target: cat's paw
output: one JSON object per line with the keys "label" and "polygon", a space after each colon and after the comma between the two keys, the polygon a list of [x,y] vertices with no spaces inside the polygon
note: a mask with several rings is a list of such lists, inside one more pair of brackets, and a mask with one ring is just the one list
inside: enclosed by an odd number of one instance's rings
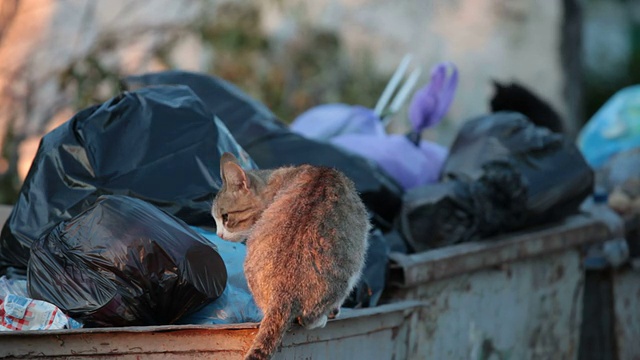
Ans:
{"label": "cat's paw", "polygon": [[339,316],[340,312],[340,308],[335,308],[331,310],[328,315],[328,319],[334,319]]}
{"label": "cat's paw", "polygon": [[304,327],[309,330],[318,328],[322,328],[326,325],[328,317],[325,315],[323,315],[318,318],[308,323],[303,324]]}

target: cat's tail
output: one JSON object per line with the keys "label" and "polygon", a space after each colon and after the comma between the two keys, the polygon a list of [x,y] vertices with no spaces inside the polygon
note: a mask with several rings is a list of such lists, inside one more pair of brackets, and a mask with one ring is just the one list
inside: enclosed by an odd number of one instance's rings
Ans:
{"label": "cat's tail", "polygon": [[271,359],[277,348],[280,344],[286,332],[293,321],[293,317],[292,304],[278,304],[269,308],[266,312],[260,325],[259,330],[254,340],[250,349],[245,356],[245,360],[266,360]]}

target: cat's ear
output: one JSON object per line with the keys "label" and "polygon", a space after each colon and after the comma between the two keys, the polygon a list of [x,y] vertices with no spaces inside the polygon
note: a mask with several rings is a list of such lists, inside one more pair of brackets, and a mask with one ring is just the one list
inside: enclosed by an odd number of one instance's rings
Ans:
{"label": "cat's ear", "polygon": [[227,162],[232,162],[238,164],[239,164],[238,160],[237,159],[232,153],[228,152],[224,152],[221,156],[220,162],[221,166],[221,172],[223,171],[222,166]]}
{"label": "cat's ear", "polygon": [[227,161],[222,163],[221,167],[222,167],[221,175],[224,182],[228,188],[235,190],[243,190],[248,191],[250,185],[248,176],[242,168],[236,163],[231,161]]}

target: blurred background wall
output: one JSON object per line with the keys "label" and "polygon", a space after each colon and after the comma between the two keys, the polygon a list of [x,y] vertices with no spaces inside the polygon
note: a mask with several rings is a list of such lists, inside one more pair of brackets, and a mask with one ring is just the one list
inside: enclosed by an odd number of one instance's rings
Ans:
{"label": "blurred background wall", "polygon": [[[373,107],[395,67],[406,53],[413,53],[413,65],[424,67],[420,84],[426,83],[430,67],[441,61],[454,61],[460,72],[459,90],[446,120],[426,135],[430,139],[448,146],[461,122],[487,112],[492,91],[491,80],[516,81],[530,88],[560,112],[571,136],[614,91],[640,80],[640,2],[628,0],[399,0],[252,0],[1,0],[0,5],[0,203],[11,203],[30,165],[42,135],[73,116],[80,109],[106,100],[120,91],[120,76],[173,68],[206,72],[227,79],[262,101],[286,123],[308,108],[327,102],[342,102]],[[405,112],[400,113],[391,125],[391,131],[405,131],[408,126]]]}

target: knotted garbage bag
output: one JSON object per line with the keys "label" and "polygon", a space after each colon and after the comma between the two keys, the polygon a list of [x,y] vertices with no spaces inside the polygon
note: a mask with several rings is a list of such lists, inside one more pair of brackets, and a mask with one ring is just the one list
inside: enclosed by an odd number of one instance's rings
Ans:
{"label": "knotted garbage bag", "polygon": [[100,196],[96,203],[71,219],[60,223],[50,232],[33,243],[31,256],[28,265],[27,287],[31,297],[53,303],[74,319],[80,320],[86,327],[150,325],[172,324],[183,316],[194,312],[219,297],[225,289],[227,278],[225,265],[215,246],[179,219],[142,200],[120,195]]}

